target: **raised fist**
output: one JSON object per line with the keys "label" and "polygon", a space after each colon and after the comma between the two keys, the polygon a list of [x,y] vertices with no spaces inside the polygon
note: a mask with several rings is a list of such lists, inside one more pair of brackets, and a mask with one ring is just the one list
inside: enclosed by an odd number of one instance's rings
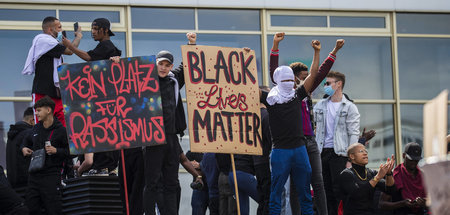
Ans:
{"label": "raised fist", "polygon": [[284,39],[285,33],[283,32],[279,32],[275,33],[273,40],[273,41],[278,43]]}
{"label": "raised fist", "polygon": [[316,40],[313,40],[311,43],[311,44],[315,51],[316,50],[320,50],[321,49],[321,45],[320,41]]}
{"label": "raised fist", "polygon": [[189,40],[189,44],[196,44],[196,41],[197,37],[196,33],[192,32],[190,32],[186,34],[187,39]]}
{"label": "raised fist", "polygon": [[343,39],[338,39],[336,42],[336,49],[338,49],[338,50],[342,48],[344,46],[345,42],[345,40]]}

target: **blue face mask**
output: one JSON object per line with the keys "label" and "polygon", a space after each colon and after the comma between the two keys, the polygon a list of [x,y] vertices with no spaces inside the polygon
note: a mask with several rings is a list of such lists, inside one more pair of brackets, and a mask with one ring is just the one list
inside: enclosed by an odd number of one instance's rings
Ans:
{"label": "blue face mask", "polygon": [[61,42],[63,37],[63,36],[62,32],[58,32],[56,40],[59,42]]}
{"label": "blue face mask", "polygon": [[324,89],[325,94],[329,95],[330,96],[334,95],[335,91],[331,86],[325,86]]}

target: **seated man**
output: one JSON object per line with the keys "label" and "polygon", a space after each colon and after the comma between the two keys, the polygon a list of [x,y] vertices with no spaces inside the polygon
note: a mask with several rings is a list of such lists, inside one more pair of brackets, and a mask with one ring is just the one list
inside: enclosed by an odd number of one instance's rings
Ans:
{"label": "seated man", "polygon": [[393,195],[382,193],[380,200],[379,207],[385,210],[394,210],[394,214],[412,214],[421,215],[426,214],[427,210],[425,204],[425,200],[426,194],[424,188],[423,179],[421,170],[416,166],[421,158],[422,149],[420,145],[416,143],[409,143],[405,146],[405,150],[403,154],[404,163],[401,164],[394,169],[393,173],[397,190]]}

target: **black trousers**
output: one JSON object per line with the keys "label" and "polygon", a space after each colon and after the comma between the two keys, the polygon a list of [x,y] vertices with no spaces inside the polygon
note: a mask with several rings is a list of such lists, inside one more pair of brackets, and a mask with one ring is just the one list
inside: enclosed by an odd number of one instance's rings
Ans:
{"label": "black trousers", "polygon": [[[124,150],[125,170],[127,185],[129,209],[131,215],[142,215],[144,211],[143,206],[143,202],[144,176],[144,160],[143,155],[142,148],[138,147],[140,148],[126,149]],[[121,191],[121,196],[123,204],[124,214],[126,214],[126,207],[125,196],[124,183],[122,163],[122,158],[119,161],[119,179]]]}
{"label": "black trousers", "polygon": [[24,204],[24,200],[21,198],[19,196],[13,189],[10,185],[4,173],[4,169],[0,166],[0,214],[7,214],[24,215],[28,215],[28,209]]}
{"label": "black trousers", "polygon": [[268,215],[269,213],[269,206],[271,187],[271,180],[270,163],[264,163],[266,164],[261,164],[255,165],[255,173],[257,180],[257,189],[260,201],[258,203],[257,215]]}
{"label": "black trousers", "polygon": [[179,144],[177,135],[173,134],[166,134],[166,140],[167,144],[156,146],[146,147],[144,157],[145,177],[144,200],[144,210],[146,215],[151,215],[155,214],[155,204],[157,199],[158,189],[157,191],[158,181],[162,175],[163,178],[163,190],[164,202],[163,210],[159,212],[163,215],[177,215],[177,196],[178,180],[179,158],[179,149],[178,144]]}
{"label": "black trousers", "polygon": [[45,214],[52,215],[58,215],[62,214],[61,186],[61,178],[60,174],[38,174],[30,174],[28,184],[28,188],[26,196],[26,204],[30,211],[30,215],[41,214],[42,207],[45,211]]}
{"label": "black trousers", "polygon": [[321,154],[322,164],[322,171],[327,201],[328,215],[337,215],[339,202],[342,198],[340,194],[340,190],[338,180],[340,173],[346,168],[346,164],[348,160],[348,157],[339,156],[335,153],[333,148],[324,148]]}

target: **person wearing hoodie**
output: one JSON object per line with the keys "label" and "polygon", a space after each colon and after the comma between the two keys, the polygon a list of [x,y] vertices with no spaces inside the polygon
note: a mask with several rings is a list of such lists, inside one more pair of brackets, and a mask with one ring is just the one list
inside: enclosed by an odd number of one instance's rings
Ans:
{"label": "person wearing hoodie", "polygon": [[46,214],[62,214],[61,187],[61,172],[64,160],[69,156],[69,147],[66,129],[58,119],[53,115],[55,106],[55,103],[50,97],[46,96],[35,103],[34,106],[39,123],[34,126],[29,134],[24,139],[21,148],[24,156],[31,156],[34,150],[45,149],[45,163],[41,169],[29,174],[28,187],[26,195],[26,204],[30,210],[30,214],[40,214],[43,206]]}
{"label": "person wearing hoodie", "polygon": [[24,157],[20,147],[24,138],[31,130],[34,124],[34,112],[32,107],[28,107],[24,112],[22,120],[18,122],[13,125],[11,125],[7,135],[8,137],[6,148],[7,154],[6,152],[7,172],[7,178],[11,186],[14,188],[26,187],[28,180],[28,167],[30,162],[30,158]]}

